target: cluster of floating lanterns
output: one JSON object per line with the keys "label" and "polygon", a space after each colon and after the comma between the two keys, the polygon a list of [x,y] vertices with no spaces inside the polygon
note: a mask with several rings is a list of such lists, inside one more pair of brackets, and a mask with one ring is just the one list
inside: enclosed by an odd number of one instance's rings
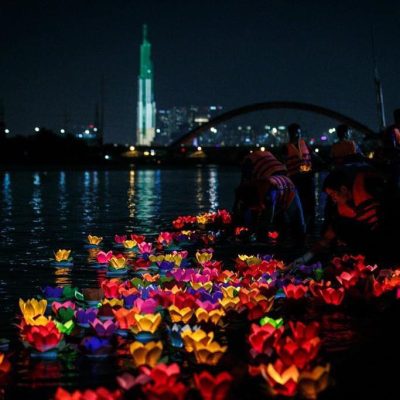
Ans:
{"label": "cluster of floating lanterns", "polygon": [[[320,335],[320,324],[315,321],[302,321],[293,309],[314,307],[337,307],[355,294],[368,300],[383,296],[400,297],[400,269],[378,271],[377,266],[366,265],[364,256],[347,256],[334,258],[325,268],[318,264],[290,269],[282,262],[269,255],[240,255],[228,265],[215,258],[213,246],[232,222],[229,213],[223,210],[196,216],[182,216],[173,221],[173,232],[161,232],[152,243],[141,235],[114,235],[114,251],[101,250],[103,238],[89,235],[86,245],[93,256],[87,267],[106,270],[106,277],[99,287],[80,289],[71,287],[44,287],[38,298],[19,301],[21,316],[19,324],[20,339],[32,357],[55,359],[63,352],[74,351],[90,359],[104,359],[116,352],[127,361],[127,371],[117,378],[119,389],[112,391],[103,387],[72,392],[60,387],[56,391],[54,399],[127,399],[132,391],[148,398],[184,399],[189,392],[197,391],[203,399],[223,399],[235,385],[239,385],[244,375],[263,384],[266,395],[293,396],[297,394],[312,400],[329,385],[330,364],[322,359],[320,352],[323,339]],[[229,355],[228,331],[234,336],[238,320],[245,331],[247,354],[240,354],[247,366],[244,371],[234,370]],[[74,266],[70,250],[56,250],[52,265],[63,268]],[[7,355],[0,351],[0,375],[7,374],[11,367]],[[238,239],[245,228],[232,231]],[[275,232],[268,236],[277,239]]]}

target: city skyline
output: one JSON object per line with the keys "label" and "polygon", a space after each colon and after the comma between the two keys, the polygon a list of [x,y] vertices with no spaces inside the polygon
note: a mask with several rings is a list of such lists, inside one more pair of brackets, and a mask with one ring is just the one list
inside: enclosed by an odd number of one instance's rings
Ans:
{"label": "city skyline", "polygon": [[[61,129],[66,118],[76,125],[93,122],[93,110],[100,97],[101,76],[105,83],[105,142],[130,142],[136,124],[135,105],[137,101],[137,82],[142,23],[147,23],[151,32],[157,101],[159,108],[167,109],[179,106],[220,104],[227,110],[259,101],[284,100],[302,101],[327,107],[351,116],[373,128],[377,128],[377,123],[371,43],[371,25],[375,26],[377,60],[383,86],[387,122],[392,123],[391,113],[400,103],[396,80],[400,66],[400,56],[395,41],[400,33],[399,23],[400,7],[393,1],[378,2],[365,1],[362,9],[354,2],[327,2],[322,6],[306,1],[300,5],[292,1],[251,2],[248,6],[238,0],[220,5],[205,1],[200,8],[176,0],[164,4],[150,2],[153,7],[118,0],[113,7],[109,1],[72,2],[68,5],[45,2],[35,7],[26,2],[3,2],[0,15],[5,40],[0,65],[0,73],[8,78],[0,82],[0,98],[4,103],[6,123],[12,133],[32,133],[37,125]],[[312,126],[314,116],[305,117],[303,123]],[[295,118],[295,114],[287,113],[285,119]]]}

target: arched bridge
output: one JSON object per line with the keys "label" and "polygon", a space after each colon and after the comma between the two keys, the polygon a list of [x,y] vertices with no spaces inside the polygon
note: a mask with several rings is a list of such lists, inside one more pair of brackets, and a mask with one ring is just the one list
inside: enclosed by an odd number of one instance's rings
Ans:
{"label": "arched bridge", "polygon": [[172,147],[182,145],[190,141],[202,133],[208,130],[214,126],[238,116],[253,112],[264,110],[279,109],[290,109],[306,111],[329,117],[336,120],[341,123],[346,124],[352,128],[362,133],[367,137],[370,137],[376,133],[365,125],[349,117],[330,109],[323,107],[307,103],[287,101],[272,101],[270,102],[256,103],[237,108],[224,113],[212,119],[208,122],[200,126],[195,128],[169,145]]}

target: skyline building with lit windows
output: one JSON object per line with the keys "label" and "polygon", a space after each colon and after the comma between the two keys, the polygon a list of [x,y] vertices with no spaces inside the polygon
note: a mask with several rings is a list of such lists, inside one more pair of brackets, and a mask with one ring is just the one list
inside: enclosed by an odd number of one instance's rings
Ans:
{"label": "skyline building with lit windows", "polygon": [[147,38],[147,25],[143,25],[143,41],[140,48],[140,71],[138,79],[138,94],[137,117],[136,144],[148,146],[151,145],[154,139],[156,131],[156,106],[154,98],[153,75],[153,65],[151,59],[151,45]]}

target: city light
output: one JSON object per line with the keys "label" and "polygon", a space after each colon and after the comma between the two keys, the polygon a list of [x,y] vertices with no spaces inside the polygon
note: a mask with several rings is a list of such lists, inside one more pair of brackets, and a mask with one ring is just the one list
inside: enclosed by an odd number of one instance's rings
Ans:
{"label": "city light", "polygon": [[315,148],[315,152],[318,153],[319,152],[319,148]]}
{"label": "city light", "polygon": [[155,150],[151,149],[150,151],[150,155],[153,156],[155,156],[156,153]]}
{"label": "city light", "polygon": [[151,154],[147,151],[144,151],[143,155],[144,153],[144,156],[148,156]]}
{"label": "city light", "polygon": [[108,159],[109,161],[110,157],[109,155],[105,155],[104,157],[107,161]]}
{"label": "city light", "polygon": [[278,131],[276,127],[273,127],[271,131],[272,134],[276,134]]}
{"label": "city light", "polygon": [[98,130],[95,126],[93,129],[94,132],[97,132]]}
{"label": "city light", "polygon": [[263,152],[265,151],[265,147],[263,146],[259,149]]}
{"label": "city light", "polygon": [[89,134],[91,132],[88,130],[89,129],[85,130],[85,134]]}
{"label": "city light", "polygon": [[35,127],[34,131],[35,129],[35,132],[39,132],[40,130],[40,128],[39,127]]}
{"label": "city light", "polygon": [[10,131],[9,129],[5,129],[4,131],[7,135],[8,133],[9,135]]}
{"label": "city light", "polygon": [[64,128],[63,130],[62,128],[60,131],[61,134],[64,134],[65,132]]}
{"label": "city light", "polygon": [[324,136],[321,136],[321,141],[326,141],[327,140],[327,136],[326,135],[322,135]]}
{"label": "city light", "polygon": [[84,136],[82,134],[78,134],[78,137],[81,138]]}
{"label": "city light", "polygon": [[202,147],[200,146],[198,146],[197,149],[197,151],[202,151]]}
{"label": "city light", "polygon": [[135,146],[130,146],[129,149],[131,151],[135,151]]}
{"label": "city light", "polygon": [[337,130],[334,128],[332,128],[327,131],[331,134],[335,132]]}
{"label": "city light", "polygon": [[217,129],[215,127],[211,127],[210,130],[212,133],[217,133]]}

